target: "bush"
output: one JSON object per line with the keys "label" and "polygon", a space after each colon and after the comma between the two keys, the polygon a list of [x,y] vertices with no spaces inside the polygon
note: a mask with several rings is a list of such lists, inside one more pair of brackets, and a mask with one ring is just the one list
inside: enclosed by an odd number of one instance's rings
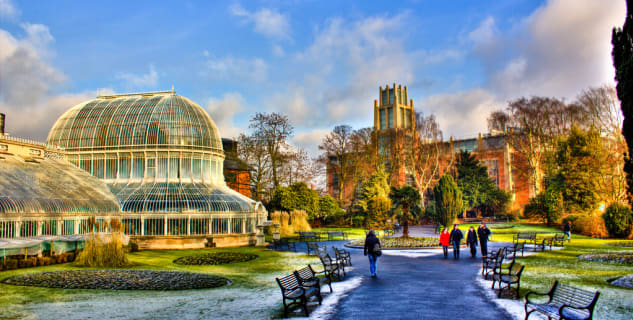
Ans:
{"label": "bush", "polygon": [[572,232],[587,236],[594,237],[608,237],[608,232],[605,226],[604,220],[600,216],[596,214],[590,214],[579,216],[572,224]]}
{"label": "bush", "polygon": [[19,265],[18,260],[12,259],[7,259],[5,263],[5,270],[12,270],[17,269]]}
{"label": "bush", "polygon": [[520,211],[521,210],[517,209],[516,210],[512,210],[499,213],[494,216],[498,220],[502,220],[506,221],[515,222],[519,221],[520,215]]}
{"label": "bush", "polygon": [[630,208],[623,204],[618,203],[614,203],[609,206],[606,210],[602,217],[604,221],[605,226],[608,231],[610,236],[618,238],[623,238],[627,237],[631,235],[631,231],[633,224],[633,214]]}
{"label": "bush", "polygon": [[138,252],[139,250],[138,244],[135,242],[134,241],[130,241],[126,247],[127,252],[131,253],[134,252]]}
{"label": "bush", "polygon": [[355,227],[360,227],[364,225],[365,217],[360,215],[359,215],[352,217],[352,225]]}
{"label": "bush", "polygon": [[562,198],[559,191],[558,193],[554,188],[549,188],[540,193],[535,197],[531,199],[529,203],[524,206],[524,214],[526,217],[546,222],[549,226],[557,223],[562,213]]}

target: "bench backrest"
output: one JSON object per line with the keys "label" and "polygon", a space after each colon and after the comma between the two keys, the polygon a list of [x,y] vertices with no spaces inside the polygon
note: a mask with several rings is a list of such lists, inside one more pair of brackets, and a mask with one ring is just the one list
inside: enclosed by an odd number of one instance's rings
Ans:
{"label": "bench backrest", "polygon": [[518,263],[515,264],[513,260],[513,262],[512,265],[509,270],[511,275],[516,276],[520,278],[520,277],[525,266],[522,265]]}
{"label": "bench backrest", "polygon": [[314,278],[316,276],[311,268],[312,267],[305,267],[298,270],[295,270],[294,273],[296,277],[297,278],[301,280],[310,280]]}
{"label": "bench backrest", "polygon": [[573,307],[585,308],[588,307],[593,307],[599,295],[599,292],[594,292],[578,288],[561,283],[557,281],[552,295],[552,302],[569,305]]}
{"label": "bench backrest", "polygon": [[290,291],[300,287],[300,285],[297,278],[294,273],[290,275],[288,275],[281,278],[276,278],[277,281],[282,291]]}

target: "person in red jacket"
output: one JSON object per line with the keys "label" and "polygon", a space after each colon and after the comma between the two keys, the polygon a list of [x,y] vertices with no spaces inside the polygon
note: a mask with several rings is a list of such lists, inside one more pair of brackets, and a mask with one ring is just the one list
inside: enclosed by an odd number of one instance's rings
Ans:
{"label": "person in red jacket", "polygon": [[443,249],[444,258],[447,259],[448,253],[448,248],[450,244],[450,234],[447,227],[444,227],[444,228],[440,235],[440,243]]}

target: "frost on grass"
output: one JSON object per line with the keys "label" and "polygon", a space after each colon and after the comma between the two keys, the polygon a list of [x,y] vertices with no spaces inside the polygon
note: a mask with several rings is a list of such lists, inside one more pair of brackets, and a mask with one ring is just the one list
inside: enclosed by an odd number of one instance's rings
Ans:
{"label": "frost on grass", "polygon": [[[357,276],[341,282],[332,282],[333,292],[329,294],[329,287],[325,286],[322,288],[322,292],[326,292],[322,304],[310,313],[309,317],[298,318],[293,316],[292,319],[300,320],[315,320],[336,319],[335,308],[341,299],[345,298],[349,293],[361,285],[363,277],[361,276]],[[300,310],[294,313],[300,312],[300,311]]]}
{"label": "frost on grass", "polygon": [[497,291],[491,289],[491,281],[488,281],[482,278],[479,274],[476,279],[477,285],[481,287],[482,290],[487,298],[492,301],[499,307],[503,309],[508,313],[515,319],[524,319],[525,315],[524,308],[524,304],[521,300],[517,300],[503,299],[497,298]]}

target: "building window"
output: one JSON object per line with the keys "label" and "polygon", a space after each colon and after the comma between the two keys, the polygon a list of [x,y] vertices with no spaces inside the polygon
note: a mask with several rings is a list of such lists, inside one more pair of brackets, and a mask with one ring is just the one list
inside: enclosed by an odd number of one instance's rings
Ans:
{"label": "building window", "polygon": [[489,178],[494,182],[497,187],[499,187],[498,165],[498,161],[495,159],[487,159],[489,160],[484,160],[482,161],[483,163],[487,168]]}
{"label": "building window", "polygon": [[380,129],[386,129],[386,122],[385,109],[381,109],[380,112]]}
{"label": "building window", "polygon": [[387,90],[383,90],[382,93],[381,105],[383,105],[387,104],[388,100],[388,98],[387,94],[388,94]]}
{"label": "building window", "polygon": [[394,121],[393,108],[391,107],[389,108],[388,109],[388,128],[394,128],[393,119]]}
{"label": "building window", "polygon": [[411,128],[412,126],[411,115],[411,110],[406,110],[406,114],[405,121],[406,128]]}
{"label": "building window", "polygon": [[394,89],[390,89],[389,92],[389,104],[393,104],[394,102]]}
{"label": "building window", "polygon": [[404,91],[404,105],[407,105],[408,107],[408,96],[407,91]]}
{"label": "building window", "polygon": [[400,126],[402,127],[406,127],[406,125],[405,110],[402,108],[400,108]]}

